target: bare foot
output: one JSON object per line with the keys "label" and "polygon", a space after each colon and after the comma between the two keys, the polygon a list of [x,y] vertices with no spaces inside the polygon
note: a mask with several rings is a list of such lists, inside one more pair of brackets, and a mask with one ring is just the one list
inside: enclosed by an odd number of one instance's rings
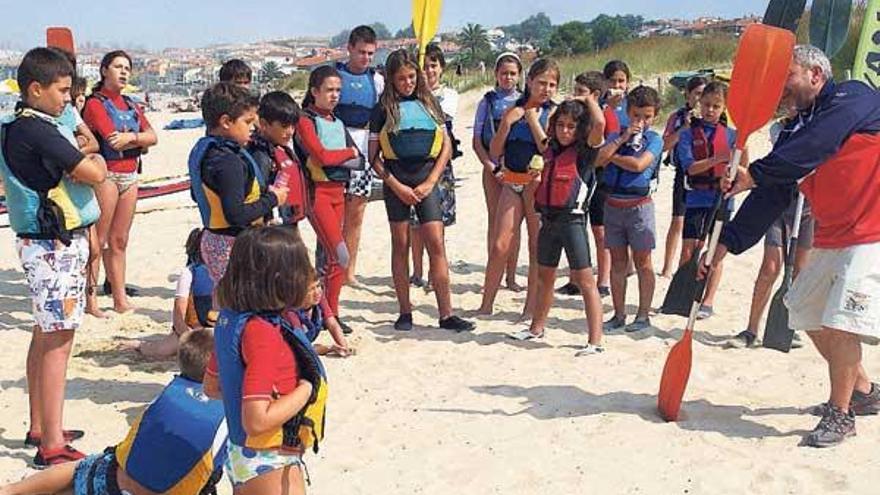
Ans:
{"label": "bare foot", "polygon": [[514,323],[520,324],[518,323],[523,323],[531,321],[534,315],[530,312],[523,312],[517,319]]}
{"label": "bare foot", "polygon": [[85,312],[95,317],[95,318],[104,319],[108,318],[108,315],[97,307],[97,305],[93,306],[87,305]]}
{"label": "bare foot", "polygon": [[672,275],[671,272],[662,272],[657,275],[662,278],[667,279],[671,278]]}
{"label": "bare foot", "polygon": [[113,311],[117,313],[122,314],[134,312],[137,308],[126,301],[121,303],[114,303]]}
{"label": "bare foot", "polygon": [[161,360],[170,358],[176,355],[178,348],[178,336],[170,334],[159,340],[142,341],[137,349],[143,356],[150,359]]}
{"label": "bare foot", "polygon": [[506,288],[511,291],[517,293],[521,292],[526,289],[521,285],[517,284],[515,280],[511,281],[509,279],[506,283]]}
{"label": "bare foot", "polygon": [[474,314],[476,316],[491,316],[493,313],[493,308],[487,308],[481,307],[475,311]]}

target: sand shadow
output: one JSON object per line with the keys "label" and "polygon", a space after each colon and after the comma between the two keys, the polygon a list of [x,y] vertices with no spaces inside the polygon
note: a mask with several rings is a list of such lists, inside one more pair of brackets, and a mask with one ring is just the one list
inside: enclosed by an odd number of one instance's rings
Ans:
{"label": "sand shadow", "polygon": [[[146,383],[108,379],[89,379],[76,377],[68,379],[66,389],[65,400],[87,400],[95,404],[110,405],[125,402],[148,403],[153,401],[165,387],[161,384],[153,383]],[[15,388],[26,389],[26,379],[22,378],[14,381],[0,381],[0,388]]]}
{"label": "sand shadow", "polygon": [[6,458],[19,460],[31,466],[36,449],[24,445],[24,438],[8,438],[6,428],[0,428],[0,455]]}
{"label": "sand shadow", "polygon": [[[623,391],[600,394],[588,392],[578,387],[567,385],[525,387],[513,385],[471,386],[474,393],[518,399],[525,405],[519,411],[511,412],[498,409],[484,410],[474,410],[450,408],[422,409],[430,412],[476,415],[517,416],[525,414],[539,420],[590,416],[617,413],[637,416],[648,423],[665,424],[657,412],[657,396],[649,394],[640,394]],[[785,432],[746,418],[781,414],[798,415],[804,413],[800,408],[788,407],[753,409],[742,406],[714,404],[704,399],[683,402],[682,408],[683,417],[675,424],[685,430],[719,433],[730,438],[754,439],[758,438],[799,436],[807,432],[799,430]]]}
{"label": "sand shadow", "polygon": [[157,339],[167,334],[154,334],[143,338],[133,339],[127,339],[119,338],[115,339],[117,345],[108,346],[101,348],[85,349],[75,353],[73,357],[88,360],[101,368],[110,368],[118,366],[126,366],[129,370],[149,373],[162,373],[175,371],[179,368],[175,356],[162,360],[148,358],[133,349],[124,347],[122,341],[135,342],[140,342]]}
{"label": "sand shadow", "polygon": [[[4,269],[0,271],[0,330],[13,329],[29,330],[33,326],[32,311],[32,304],[26,283],[24,273],[16,270]],[[27,315],[26,317],[17,317],[12,315],[15,313],[21,313]]]}

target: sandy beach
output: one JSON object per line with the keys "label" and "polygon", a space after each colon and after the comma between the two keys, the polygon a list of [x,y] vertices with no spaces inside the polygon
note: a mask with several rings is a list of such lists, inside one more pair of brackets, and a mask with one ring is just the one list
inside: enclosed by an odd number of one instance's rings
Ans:
{"label": "sandy beach", "polygon": [[[753,285],[761,258],[760,245],[741,257],[728,258],[713,317],[696,325],[693,371],[679,423],[664,423],[656,413],[656,394],[666,353],[682,332],[684,317],[653,315],[654,329],[639,334],[606,336],[604,354],[575,359],[575,350],[587,341],[581,299],[557,297],[543,342],[516,343],[505,335],[522,327],[514,323],[526,295],[501,290],[493,317],[479,319],[474,333],[456,334],[437,329],[435,295],[413,288],[415,331],[396,333],[391,326],[398,313],[390,272],[390,236],[382,203],[368,206],[359,261],[360,287],[345,287],[340,303],[359,353],[352,359],[326,359],[330,388],[326,437],[319,454],[306,456],[313,494],[529,494],[546,493],[709,494],[736,493],[775,494],[874,493],[880,480],[880,462],[876,454],[880,417],[858,418],[858,436],[829,451],[797,447],[801,437],[819,421],[803,410],[827,399],[827,371],[811,344],[786,355],[765,349],[730,350],[720,347],[727,338],[745,328]],[[76,448],[93,453],[121,440],[130,424],[176,371],[175,362],[149,362],[119,348],[123,340],[164,335],[170,328],[174,284],[170,278],[184,263],[183,244],[189,231],[200,224],[195,206],[186,192],[152,202],[152,212],[136,215],[128,253],[128,281],[141,290],[136,313],[99,320],[88,316],[77,336],[70,364],[65,411],[66,426],[88,431]],[[0,230],[0,394],[0,484],[22,478],[35,451],[22,446],[28,415],[24,370],[31,322],[29,301],[9,228]],[[479,165],[469,146],[474,112],[481,90],[461,95],[456,135],[466,144],[465,156],[455,164],[458,178],[458,223],[447,232],[454,306],[468,312],[479,306],[486,259],[485,212]],[[144,179],[185,174],[188,151],[203,130],[159,131],[169,120],[194,114],[148,113],[160,141],[145,158]],[[657,202],[658,246],[665,237],[671,209],[672,168],[663,167]],[[770,150],[766,131],[751,137],[750,155],[755,159]],[[864,361],[870,375],[880,376],[876,348],[867,347]],[[653,306],[660,306],[669,281],[659,278]],[[519,283],[525,285],[527,254],[524,234]],[[633,314],[637,297],[634,278],[627,297]],[[306,242],[314,246],[314,235],[307,225],[303,230]],[[655,269],[662,265],[662,248],[654,252]],[[222,481],[219,493],[232,493],[228,481]]]}

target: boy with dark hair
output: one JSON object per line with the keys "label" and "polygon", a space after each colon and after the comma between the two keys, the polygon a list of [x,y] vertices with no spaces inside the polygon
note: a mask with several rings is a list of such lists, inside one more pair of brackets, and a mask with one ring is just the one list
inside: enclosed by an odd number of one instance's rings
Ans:
{"label": "boy with dark hair", "polygon": [[230,59],[221,66],[218,76],[220,82],[226,82],[234,84],[245,89],[249,89],[252,81],[252,70],[248,64],[242,60],[238,59]]}
{"label": "boy with dark hair", "polygon": [[[379,102],[379,97],[384,89],[384,76],[371,67],[377,47],[377,39],[375,31],[370,26],[362,25],[354,28],[350,33],[347,48],[349,56],[345,63],[337,63],[336,68],[342,80],[342,84],[339,102],[334,113],[345,125],[362,155],[367,156],[369,135],[368,125],[372,109]],[[355,283],[356,264],[362,224],[366,206],[375,182],[380,182],[369,167],[362,171],[352,171],[350,180],[346,188],[346,198],[343,225],[343,235],[350,257],[345,280],[347,284]]]}
{"label": "boy with dark hair", "polygon": [[202,97],[202,113],[208,130],[207,135],[197,142],[190,154],[188,162],[192,195],[198,205],[205,230],[201,242],[201,255],[215,285],[224,273],[235,237],[246,228],[263,223],[275,207],[286,202],[288,187],[268,185],[260,167],[245,148],[250,139],[257,116],[258,100],[243,88],[231,83],[221,82],[208,89]]}
{"label": "boy with dark hair", "polygon": [[135,422],[121,443],[104,451],[75,462],[58,465],[0,489],[0,495],[31,495],[60,492],[72,489],[74,495],[116,495],[120,494],[141,495],[164,493],[175,495],[215,494],[215,487],[222,475],[222,467],[226,458],[226,440],[227,432],[222,402],[207,399],[201,385],[214,344],[214,339],[211,330],[200,329],[189,332],[181,337],[178,358],[181,374],[175,377]]}
{"label": "boy with dark hair", "polygon": [[[605,207],[605,243],[611,252],[611,292],[615,315],[603,326],[606,332],[617,330],[625,326],[628,333],[647,329],[650,325],[648,315],[651,305],[655,284],[651,253],[656,244],[655,219],[654,206],[651,195],[655,187],[663,144],[662,137],[650,128],[659,111],[660,99],[656,90],[640,85],[627,95],[627,109],[630,125],[623,128],[620,134],[614,133],[608,136],[608,141],[599,154],[596,164],[606,166],[604,181],[608,195]],[[630,249],[638,276],[639,288],[639,307],[634,321],[627,326],[625,322],[625,298]]]}
{"label": "boy with dark hair", "polygon": [[[307,188],[308,184],[299,160],[291,146],[296,124],[302,115],[302,110],[289,94],[279,91],[268,93],[261,98],[258,110],[259,122],[258,129],[253,134],[247,148],[256,161],[268,183],[275,183],[280,179],[285,182],[289,190],[287,204],[279,205],[278,212],[282,223],[295,225],[307,215],[309,193]],[[283,170],[285,177],[279,177]]]}
{"label": "boy with dark hair", "polygon": [[33,463],[42,466],[81,459],[84,455],[66,444],[84,434],[80,431],[62,431],[62,416],[67,365],[73,341],[73,333],[82,323],[85,302],[86,270],[89,255],[88,226],[98,220],[99,210],[92,186],[103,181],[107,172],[104,161],[94,155],[85,155],[79,150],[72,130],[58,121],[70,101],[73,67],[62,52],[48,48],[34,48],[26,54],[18,69],[18,81],[23,98],[12,118],[3,122],[0,134],[0,173],[4,182],[11,228],[17,235],[16,245],[33,303],[34,327],[26,366],[30,408],[30,427],[24,443],[39,448]]}

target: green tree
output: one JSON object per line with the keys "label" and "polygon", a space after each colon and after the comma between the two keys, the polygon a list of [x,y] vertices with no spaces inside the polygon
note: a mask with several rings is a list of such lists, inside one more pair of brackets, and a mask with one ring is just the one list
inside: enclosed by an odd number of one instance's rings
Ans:
{"label": "green tree", "polygon": [[283,78],[284,74],[281,70],[277,63],[273,61],[269,61],[264,63],[261,67],[259,74],[260,81],[265,83],[270,84],[276,80]]}
{"label": "green tree", "polygon": [[406,27],[399,30],[397,32],[394,36],[395,39],[406,39],[415,37],[415,33],[412,24],[411,24]]}
{"label": "green tree", "polygon": [[376,33],[377,38],[381,40],[390,39],[392,38],[392,34],[385,24],[380,22],[375,22],[369,25]]}
{"label": "green tree", "polygon": [[618,18],[614,18],[604,14],[600,15],[590,23],[595,49],[603,49],[621,41],[628,39],[632,34]]}
{"label": "green tree", "polygon": [[459,36],[459,43],[464,51],[468,52],[470,60],[476,60],[481,52],[490,50],[490,45],[486,30],[482,25],[478,24],[468,23],[462,30]]}
{"label": "green tree", "polygon": [[342,46],[347,45],[350,33],[350,29],[345,29],[334,35],[330,40],[330,47],[338,47]]}
{"label": "green tree", "polygon": [[553,31],[552,21],[545,13],[541,12],[532,16],[521,22],[519,28],[519,33],[520,41],[537,44],[545,43],[549,38]]}
{"label": "green tree", "polygon": [[556,55],[561,55],[565,56],[590,52],[593,48],[593,41],[592,34],[587,23],[579,21],[572,21],[555,27],[547,43],[550,52]]}

